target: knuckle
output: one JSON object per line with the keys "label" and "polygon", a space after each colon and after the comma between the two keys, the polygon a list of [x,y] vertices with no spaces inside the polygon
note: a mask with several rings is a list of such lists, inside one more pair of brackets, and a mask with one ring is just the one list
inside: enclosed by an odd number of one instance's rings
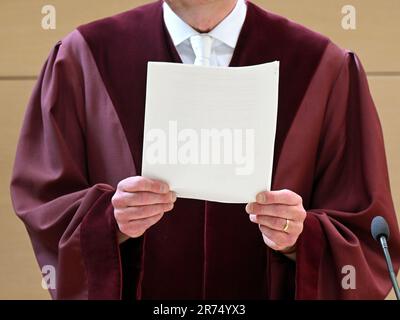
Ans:
{"label": "knuckle", "polygon": [[307,216],[307,214],[306,210],[302,207],[301,206],[300,213],[301,221],[304,222]]}
{"label": "knuckle", "polygon": [[302,197],[296,193],[288,189],[284,189],[283,192],[283,194],[285,197],[286,198],[292,202],[298,203],[302,203]]}
{"label": "knuckle", "polygon": [[129,177],[122,180],[118,183],[117,188],[118,190],[122,190],[122,191],[129,187],[130,187],[135,184],[135,177]]}
{"label": "knuckle", "polygon": [[294,220],[300,223],[303,223],[306,217],[306,213],[305,210],[300,207],[301,208],[296,208],[294,213],[293,214],[293,220]]}
{"label": "knuckle", "polygon": [[115,193],[114,195],[111,199],[111,202],[114,208],[117,206],[117,198]]}
{"label": "knuckle", "polygon": [[138,190],[144,190],[146,187],[146,180],[142,179],[137,179],[136,184],[136,188],[137,186]]}
{"label": "knuckle", "polygon": [[123,190],[124,188],[125,180],[121,180],[117,185],[117,190]]}
{"label": "knuckle", "polygon": [[276,192],[274,191],[272,191],[267,194],[268,203],[275,203],[276,201]]}
{"label": "knuckle", "polygon": [[134,176],[125,180],[124,184],[125,186],[129,186],[129,190],[130,189],[136,190],[141,188],[142,181],[142,177],[140,176]]}
{"label": "knuckle", "polygon": [[296,193],[296,192],[289,190],[287,190],[288,195],[294,199],[299,200],[301,199],[301,196]]}
{"label": "knuckle", "polygon": [[282,196],[286,197],[284,198],[289,198],[289,199],[293,197],[293,192],[288,189],[283,189],[282,192]]}
{"label": "knuckle", "polygon": [[123,202],[121,197],[118,191],[117,193],[115,193],[111,200],[111,202],[114,208],[121,208],[123,206]]}

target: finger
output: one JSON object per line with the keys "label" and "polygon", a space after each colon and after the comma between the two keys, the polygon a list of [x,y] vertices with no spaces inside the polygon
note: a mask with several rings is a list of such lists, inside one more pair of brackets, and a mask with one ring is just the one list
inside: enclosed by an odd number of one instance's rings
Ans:
{"label": "finger", "polygon": [[160,221],[164,214],[164,213],[147,218],[138,220],[136,220],[126,223],[120,224],[118,225],[121,232],[129,236],[134,238],[139,237],[148,229],[155,224]]}
{"label": "finger", "polygon": [[118,189],[119,189],[125,192],[142,192],[144,191],[164,194],[170,192],[169,187],[166,183],[159,181],[150,179],[140,176],[136,176],[134,177],[130,177],[126,179],[121,181],[118,185]]}
{"label": "finger", "polygon": [[[252,222],[257,224],[262,225],[274,230],[278,231],[282,231],[286,228],[287,219],[284,219],[275,217],[267,216],[255,215],[251,214],[249,217]],[[289,231],[292,231],[294,226],[294,222],[290,220],[289,221],[289,227],[285,233],[289,233]]]}
{"label": "finger", "polygon": [[290,234],[287,234],[283,232],[274,230],[264,226],[260,225],[259,227],[263,235],[275,244],[274,248],[272,249],[278,250],[282,250],[289,247],[294,245],[296,243],[297,237]]}
{"label": "finger", "polygon": [[257,203],[251,203],[246,206],[246,211],[251,214],[258,215],[263,215],[281,218],[284,219],[296,220],[296,219],[298,215],[297,210],[299,210],[298,207],[285,205],[261,205]]}
{"label": "finger", "polygon": [[[250,215],[250,220],[254,223],[267,227],[273,230],[280,231],[288,234],[299,235],[302,233],[303,229],[303,223],[298,221],[290,220],[267,216],[264,216]],[[283,231],[285,230],[287,221],[288,221],[288,226],[286,230],[287,231]]]}
{"label": "finger", "polygon": [[294,206],[302,203],[302,198],[297,194],[289,190],[285,189],[286,190],[272,191],[268,191],[259,193],[256,198],[257,203],[262,204],[279,204],[292,205]]}
{"label": "finger", "polygon": [[170,192],[165,194],[161,194],[148,192],[134,192],[136,193],[125,192],[118,190],[115,194],[112,199],[112,203],[115,209],[123,209],[127,207],[134,206],[147,205],[163,203],[172,203],[176,201],[176,193]]}
{"label": "finger", "polygon": [[124,209],[116,210],[114,211],[114,215],[116,219],[119,223],[126,223],[130,221],[144,219],[161,214],[162,213],[168,212],[172,210],[174,206],[171,202],[168,204],[159,204],[144,206],[129,207]]}
{"label": "finger", "polygon": [[174,203],[177,198],[175,193],[171,192],[164,194],[155,193],[149,192],[137,192],[133,193],[125,193],[121,195],[124,199],[124,205],[128,207],[131,206],[151,205],[154,204],[163,204]]}

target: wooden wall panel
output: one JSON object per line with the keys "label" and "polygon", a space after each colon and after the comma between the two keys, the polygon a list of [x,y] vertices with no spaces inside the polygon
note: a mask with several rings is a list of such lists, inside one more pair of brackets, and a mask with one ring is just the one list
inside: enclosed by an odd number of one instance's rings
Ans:
{"label": "wooden wall panel", "polygon": [[[398,16],[400,11],[400,1],[396,0],[354,0],[350,1],[344,0],[331,0],[327,1],[315,0],[267,0],[255,2],[263,4],[265,8],[290,18],[328,36],[335,42],[341,46],[356,52],[361,58],[368,72],[390,72],[397,71],[400,75],[400,61],[396,57],[400,56],[400,29],[398,20]],[[343,15],[341,12],[343,7],[350,4],[355,7],[357,20],[356,30],[344,30],[341,23]]]}
{"label": "wooden wall panel", "polygon": [[[356,8],[357,18],[357,29],[353,31],[346,31],[341,26],[342,14],[340,9],[349,2],[342,0],[258,0],[254,2],[269,10],[286,16],[310,27],[329,36],[336,42],[342,46],[356,51],[362,59],[367,70],[373,72],[391,72],[395,71],[400,72],[400,30],[397,21],[400,10],[400,0],[354,0],[350,2]],[[0,6],[0,19],[2,27],[0,31],[0,41],[4,47],[0,52],[0,76],[9,76],[34,75],[38,73],[45,57],[53,45],[61,38],[80,24],[102,17],[126,10],[149,1],[139,0],[122,0],[118,1],[100,0],[56,0],[50,1],[57,9],[57,30],[46,31],[41,28],[41,7],[49,2],[42,0],[2,0]]]}

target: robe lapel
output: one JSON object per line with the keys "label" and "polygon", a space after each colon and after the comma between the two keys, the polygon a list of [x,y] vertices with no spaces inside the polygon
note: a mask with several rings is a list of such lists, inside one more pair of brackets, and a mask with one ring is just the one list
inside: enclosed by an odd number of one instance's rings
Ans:
{"label": "robe lapel", "polygon": [[247,2],[248,6],[247,16],[231,63],[231,67],[255,65],[280,60],[280,73],[279,96],[278,113],[273,172],[273,183],[283,144],[300,105],[325,49],[328,44],[328,40],[322,37],[317,41],[309,36],[309,31],[299,26],[297,33],[287,31],[296,24],[264,11],[250,2]]}

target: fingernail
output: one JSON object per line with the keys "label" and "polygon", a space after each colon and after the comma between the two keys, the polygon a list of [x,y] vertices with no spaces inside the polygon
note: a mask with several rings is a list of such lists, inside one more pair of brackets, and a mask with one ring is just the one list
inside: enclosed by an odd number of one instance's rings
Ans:
{"label": "fingernail", "polygon": [[250,221],[256,223],[257,221],[257,216],[252,214],[250,216],[249,214]]}
{"label": "fingernail", "polygon": [[253,207],[252,203],[250,203],[246,205],[246,211],[247,213],[251,213],[253,211]]}
{"label": "fingernail", "polygon": [[262,203],[264,203],[266,199],[265,194],[263,193],[259,193],[261,194],[258,194],[256,198],[257,202]]}

